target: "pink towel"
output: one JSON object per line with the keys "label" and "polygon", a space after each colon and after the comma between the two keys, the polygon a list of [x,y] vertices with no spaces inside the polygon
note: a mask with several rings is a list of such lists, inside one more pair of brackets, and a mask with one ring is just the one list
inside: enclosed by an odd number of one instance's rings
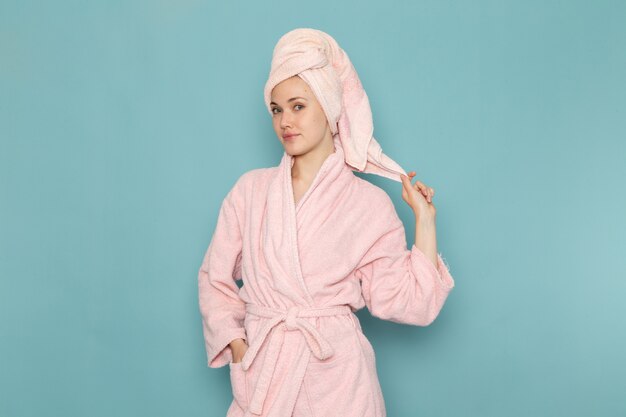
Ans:
{"label": "pink towel", "polygon": [[347,54],[330,35],[319,30],[308,28],[301,28],[290,31],[281,37],[274,48],[270,74],[264,89],[264,95],[267,108],[271,115],[271,91],[280,82],[295,75],[301,77],[312,89],[325,113],[333,135],[338,134],[345,154],[345,161],[355,170],[379,175],[400,182],[400,174],[408,174],[401,166],[383,153],[381,147],[373,136],[373,122],[369,101],[358,76]]}

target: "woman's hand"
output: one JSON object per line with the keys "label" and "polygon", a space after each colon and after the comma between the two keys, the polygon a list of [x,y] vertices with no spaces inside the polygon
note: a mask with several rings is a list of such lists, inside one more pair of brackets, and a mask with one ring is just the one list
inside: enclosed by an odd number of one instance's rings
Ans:
{"label": "woman's hand", "polygon": [[411,181],[416,174],[415,171],[410,171],[409,176],[401,175],[402,185],[403,185],[402,196],[403,200],[411,207],[417,219],[424,221],[434,221],[436,214],[436,209],[432,202],[432,198],[434,195],[434,189],[425,185],[421,181],[416,181],[415,184],[411,184]]}
{"label": "woman's hand", "polygon": [[230,346],[232,351],[233,359],[232,363],[237,363],[242,361],[244,355],[248,348],[248,346],[245,341],[245,340],[241,338],[237,338],[230,342]]}

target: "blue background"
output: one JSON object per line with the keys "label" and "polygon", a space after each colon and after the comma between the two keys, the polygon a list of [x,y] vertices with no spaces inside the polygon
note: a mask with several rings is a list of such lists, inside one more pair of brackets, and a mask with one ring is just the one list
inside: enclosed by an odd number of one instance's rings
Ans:
{"label": "blue background", "polygon": [[[624,329],[626,282],[626,186],[626,3],[617,1],[475,1],[335,2],[79,1],[43,2],[4,0],[0,5],[0,416],[224,416],[231,399],[228,368],[207,369],[197,297],[197,270],[210,240],[222,199],[243,171],[278,164],[283,151],[264,106],[262,93],[274,45],[282,34],[297,27],[312,27],[329,32],[350,55],[371,101],[376,136],[387,154],[436,190],[438,245],[457,283],[438,319],[429,327],[413,327],[373,319],[365,309],[357,313],[374,347],[389,416],[626,416],[626,333]],[[364,174],[392,196],[412,244],[414,220],[396,182]]]}

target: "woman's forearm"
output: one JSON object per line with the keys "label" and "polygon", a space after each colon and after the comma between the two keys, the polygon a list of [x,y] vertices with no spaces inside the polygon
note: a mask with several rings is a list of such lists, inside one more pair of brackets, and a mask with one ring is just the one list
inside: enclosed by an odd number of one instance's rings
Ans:
{"label": "woman's forearm", "polygon": [[415,246],[423,252],[433,263],[435,267],[438,265],[437,258],[437,248],[435,219],[421,219],[416,215],[415,238]]}

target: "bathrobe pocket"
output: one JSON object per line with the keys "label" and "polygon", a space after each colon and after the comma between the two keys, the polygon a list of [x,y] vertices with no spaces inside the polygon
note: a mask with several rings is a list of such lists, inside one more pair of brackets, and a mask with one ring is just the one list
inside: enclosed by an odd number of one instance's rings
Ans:
{"label": "bathrobe pocket", "polygon": [[370,377],[372,377],[370,370],[365,364],[364,358],[357,334],[357,330],[351,326],[344,331],[335,334],[328,338],[336,353],[326,360],[321,361],[312,356],[305,375],[304,383],[311,406],[313,417],[341,416],[373,416],[372,412],[375,408],[373,401]]}
{"label": "bathrobe pocket", "polygon": [[248,390],[246,377],[246,373],[242,367],[242,362],[236,362],[238,363],[229,362],[230,371],[230,375],[232,391],[233,397],[240,407],[244,410],[246,410],[248,403]]}

